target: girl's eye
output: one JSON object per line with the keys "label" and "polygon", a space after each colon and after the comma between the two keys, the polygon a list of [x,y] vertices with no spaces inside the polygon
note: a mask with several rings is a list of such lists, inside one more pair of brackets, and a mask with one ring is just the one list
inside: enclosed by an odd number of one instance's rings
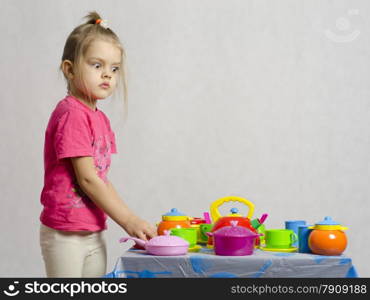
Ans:
{"label": "girl's eye", "polygon": [[119,69],[119,67],[113,67],[112,70],[113,72],[117,72]]}
{"label": "girl's eye", "polygon": [[93,66],[93,67],[97,69],[100,68],[101,64],[99,63],[95,63],[91,65]]}

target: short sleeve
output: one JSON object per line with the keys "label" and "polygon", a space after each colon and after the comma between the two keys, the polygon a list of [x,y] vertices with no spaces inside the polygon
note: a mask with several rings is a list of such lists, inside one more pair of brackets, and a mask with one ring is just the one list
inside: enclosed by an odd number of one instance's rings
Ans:
{"label": "short sleeve", "polygon": [[77,110],[75,111],[69,111],[64,113],[60,118],[57,124],[56,129],[54,144],[57,158],[60,159],[70,157],[89,156],[93,156],[93,138],[87,115],[81,111]]}

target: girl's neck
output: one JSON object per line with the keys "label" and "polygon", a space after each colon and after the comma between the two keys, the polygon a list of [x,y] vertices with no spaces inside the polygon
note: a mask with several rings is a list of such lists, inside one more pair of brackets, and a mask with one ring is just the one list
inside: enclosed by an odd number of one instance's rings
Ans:
{"label": "girl's neck", "polygon": [[83,95],[80,95],[74,91],[68,91],[68,94],[72,96],[78,100],[82,102],[94,111],[96,110],[96,106],[97,100],[92,98],[90,102],[89,99],[85,99],[87,98]]}

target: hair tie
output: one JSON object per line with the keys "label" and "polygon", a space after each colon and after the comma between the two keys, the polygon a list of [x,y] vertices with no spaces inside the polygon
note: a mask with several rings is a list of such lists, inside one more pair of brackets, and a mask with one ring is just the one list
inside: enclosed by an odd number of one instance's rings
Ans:
{"label": "hair tie", "polygon": [[106,29],[108,29],[108,24],[107,20],[97,19],[95,22],[95,24],[97,24],[101,26]]}

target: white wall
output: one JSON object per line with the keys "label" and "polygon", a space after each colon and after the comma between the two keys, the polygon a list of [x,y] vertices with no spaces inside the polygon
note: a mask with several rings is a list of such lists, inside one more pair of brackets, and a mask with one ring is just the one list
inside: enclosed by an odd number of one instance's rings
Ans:
{"label": "white wall", "polygon": [[[153,223],[159,221],[162,214],[174,206],[192,216],[201,216],[215,199],[229,195],[246,197],[256,204],[255,217],[268,212],[267,228],[282,227],[287,219],[304,219],[313,224],[328,215],[348,226],[349,245],[346,254],[352,258],[361,276],[370,276],[368,253],[370,246],[368,226],[369,216],[370,134],[370,84],[370,48],[369,27],[370,3],[366,1],[324,1],[320,0],[288,1],[197,0],[177,1],[71,1],[20,1],[0,0],[0,23],[2,39],[0,50],[1,64],[0,143],[0,184],[2,192],[0,266],[1,276],[28,277],[45,276],[38,241],[40,204],[39,197],[43,182],[43,146],[44,130],[54,105],[65,95],[65,84],[57,69],[66,37],[89,10],[97,9],[121,38],[128,52],[130,97],[128,122],[123,124],[121,106],[117,100],[107,100],[99,106],[110,118],[117,136],[119,154],[114,157],[110,178],[124,199],[136,212]],[[126,246],[117,242],[125,233],[110,220],[107,235],[109,251],[109,272]]]}

